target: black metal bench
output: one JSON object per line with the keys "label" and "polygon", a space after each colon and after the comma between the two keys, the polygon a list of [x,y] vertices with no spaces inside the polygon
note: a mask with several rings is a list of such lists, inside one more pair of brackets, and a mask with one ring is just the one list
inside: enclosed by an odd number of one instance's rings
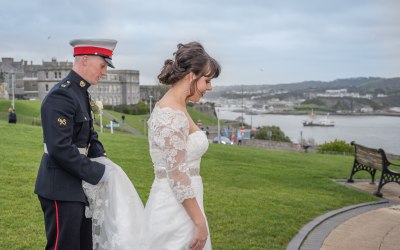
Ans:
{"label": "black metal bench", "polygon": [[371,184],[375,184],[375,175],[377,170],[381,171],[381,175],[377,191],[373,194],[379,197],[382,197],[381,188],[386,184],[390,182],[396,182],[400,185],[400,173],[390,170],[389,165],[400,166],[400,165],[389,162],[383,149],[376,149],[370,148],[357,144],[353,140],[351,143],[355,148],[355,156],[353,165],[352,170],[347,182],[354,182],[352,178],[356,172],[364,170],[371,174]]}

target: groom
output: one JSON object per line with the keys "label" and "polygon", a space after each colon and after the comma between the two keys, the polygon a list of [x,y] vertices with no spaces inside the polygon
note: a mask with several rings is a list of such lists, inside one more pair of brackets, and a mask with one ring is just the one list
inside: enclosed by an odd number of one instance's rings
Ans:
{"label": "groom", "polygon": [[107,66],[114,68],[111,60],[113,51],[118,41],[105,39],[79,39],[69,42],[74,48],[74,62],[72,70],[63,80],[54,86],[43,101],[41,108],[41,113],[44,143],[44,151],[38,172],[35,188],[35,192],[38,196],[44,215],[45,227],[47,240],[46,249],[70,249],[76,250],[80,249],[87,250],[92,249],[92,220],[85,217],[85,207],[87,199],[82,188],[82,180],[94,185],[100,182],[107,181],[110,167],[88,159],[106,155],[102,144],[98,139],[98,135],[93,129],[88,88],[97,83],[100,78],[107,75]]}

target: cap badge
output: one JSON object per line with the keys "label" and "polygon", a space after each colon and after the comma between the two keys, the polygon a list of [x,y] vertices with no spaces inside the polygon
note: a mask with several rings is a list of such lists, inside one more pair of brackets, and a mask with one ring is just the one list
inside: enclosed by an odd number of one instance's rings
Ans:
{"label": "cap badge", "polygon": [[57,121],[60,126],[66,126],[67,124],[67,123],[66,119],[58,118]]}
{"label": "cap badge", "polygon": [[82,87],[82,88],[86,86],[86,84],[82,79],[80,82],[80,87]]}

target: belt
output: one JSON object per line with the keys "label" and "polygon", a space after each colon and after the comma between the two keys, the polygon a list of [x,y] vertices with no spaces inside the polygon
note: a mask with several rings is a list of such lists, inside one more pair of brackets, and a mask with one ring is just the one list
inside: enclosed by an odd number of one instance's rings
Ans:
{"label": "belt", "polygon": [[[78,148],[80,154],[85,155],[87,155],[87,148]],[[47,146],[44,142],[44,153],[47,154],[48,154]]]}
{"label": "belt", "polygon": [[[162,179],[167,178],[167,174],[166,170],[162,169],[158,169],[156,170],[155,171],[155,177],[159,179]],[[188,173],[189,176],[199,176],[200,174],[200,168],[189,168],[187,173]]]}

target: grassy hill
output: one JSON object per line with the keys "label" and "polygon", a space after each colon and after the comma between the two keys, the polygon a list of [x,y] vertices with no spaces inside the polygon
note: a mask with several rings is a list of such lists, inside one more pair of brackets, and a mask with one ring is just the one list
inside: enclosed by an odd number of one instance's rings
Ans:
{"label": "grassy hill", "polygon": [[[193,108],[188,106],[187,108],[188,112],[192,118],[195,123],[197,123],[198,120],[201,120],[203,125],[203,127],[210,126],[217,126],[218,122],[217,118],[201,112]],[[223,124],[222,120],[221,123],[222,124]]]}
{"label": "grassy hill", "polygon": [[[15,100],[15,107],[18,119],[18,123],[31,124],[35,122],[40,126],[40,111],[41,101],[19,100]],[[141,133],[146,134],[147,130],[145,123],[150,115],[133,115],[125,114],[125,123],[134,128]],[[217,125],[217,119],[213,116],[208,115],[188,106],[187,108],[189,113],[195,122],[202,120],[204,127],[209,126],[213,126]],[[0,100],[0,120],[7,121],[8,117],[8,109],[11,105],[11,100]],[[122,113],[110,110],[106,111],[115,117],[116,117],[117,121],[121,122]],[[103,125],[109,124],[110,120],[103,116]],[[96,114],[96,124],[99,125],[99,118]],[[126,130],[119,128],[115,131],[123,132]],[[98,125],[95,129],[99,130]],[[107,127],[104,129],[108,131]]]}
{"label": "grassy hill", "polygon": [[[203,158],[201,174],[204,182],[205,198],[204,202],[214,249],[285,249],[289,242],[302,226],[318,216],[328,211],[353,204],[375,200],[372,196],[352,190],[335,183],[330,179],[346,179],[352,164],[352,157],[273,151],[235,146],[217,145],[212,144]],[[45,241],[43,218],[39,202],[33,191],[38,167],[43,150],[41,127],[19,124],[8,124],[0,119],[0,156],[1,160],[0,175],[0,249],[43,249]],[[148,151],[147,138],[128,135],[103,133],[100,138],[107,150],[109,157],[122,167],[134,184],[143,201],[146,202],[153,179],[153,170]]]}
{"label": "grassy hill", "polygon": [[[39,124],[40,126],[40,111],[41,101],[16,100],[15,101],[15,108],[17,116],[17,123],[32,124]],[[1,100],[0,98],[0,120],[7,121],[8,121],[8,108],[11,107],[11,100]]]}
{"label": "grassy hill", "polygon": [[[134,115],[124,114],[125,116],[125,123],[134,128],[145,135],[148,132],[144,130],[148,130],[145,124],[149,116],[148,114],[144,115]],[[217,121],[216,117],[203,113],[189,106],[187,106],[188,113],[189,113],[195,123],[199,120],[201,120],[203,124],[203,127],[210,126],[216,126],[218,121]],[[110,110],[106,111],[115,117],[116,117],[118,121],[122,121],[121,120],[122,113]],[[221,124],[223,124],[222,121]]]}
{"label": "grassy hill", "polygon": [[[23,115],[36,117],[40,117],[40,111],[41,101],[37,101],[19,100],[15,100],[15,108],[17,113]],[[11,105],[11,100],[0,100],[0,112],[4,112],[7,113],[8,109]]]}

